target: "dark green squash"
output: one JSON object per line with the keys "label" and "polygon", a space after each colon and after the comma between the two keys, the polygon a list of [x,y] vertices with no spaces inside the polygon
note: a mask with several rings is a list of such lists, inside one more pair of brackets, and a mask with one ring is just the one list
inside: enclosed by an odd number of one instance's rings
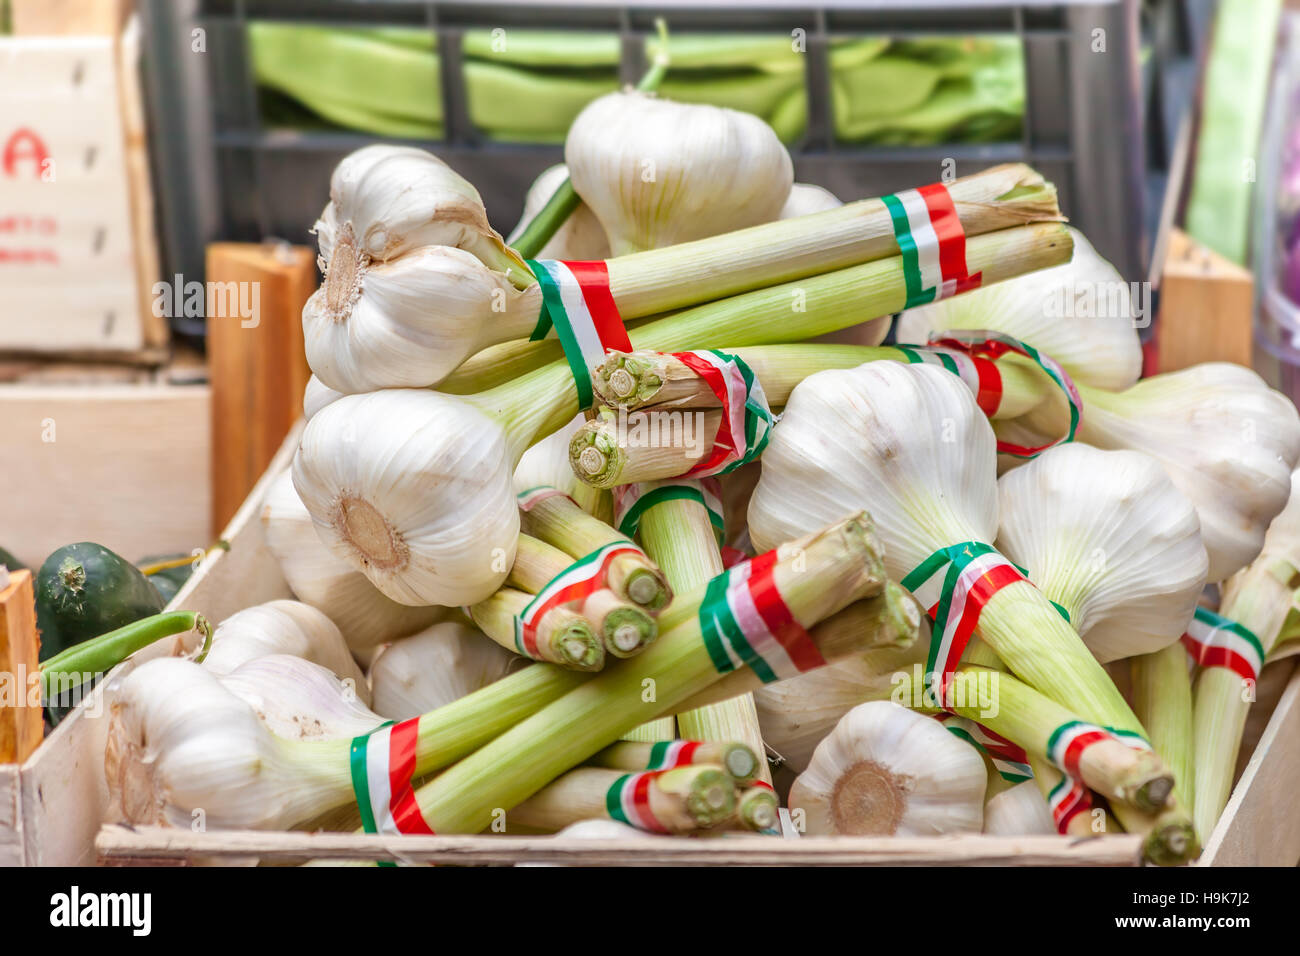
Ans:
{"label": "dark green squash", "polygon": [[22,562],[10,552],[0,546],[0,564],[9,570],[14,571],[27,568],[27,565]]}
{"label": "dark green squash", "polygon": [[195,560],[192,553],[174,553],[162,555],[150,555],[136,562],[137,567],[143,570],[155,565],[171,562],[182,558],[186,559],[186,563],[176,567],[164,568],[147,574],[148,580],[157,588],[165,603],[169,603],[193,573]]}
{"label": "dark green squash", "polygon": [[166,603],[157,589],[133,564],[101,545],[89,542],[66,545],[52,553],[40,567],[35,579],[37,624],[41,638],[40,657],[42,661],[83,641],[114,630],[161,611]]}

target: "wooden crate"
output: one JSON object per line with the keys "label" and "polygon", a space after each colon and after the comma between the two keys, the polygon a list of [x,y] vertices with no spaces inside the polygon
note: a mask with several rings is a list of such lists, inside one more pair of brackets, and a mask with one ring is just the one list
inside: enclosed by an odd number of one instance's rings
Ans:
{"label": "wooden crate", "polygon": [[[0,862],[22,862],[29,865],[167,863],[239,861],[255,856],[267,862],[298,862],[309,859],[395,859],[462,864],[508,864],[521,861],[603,865],[686,865],[1137,865],[1139,840],[1131,835],[1113,835],[1080,841],[1061,837],[1011,838],[964,836],[921,839],[833,838],[779,839],[739,835],[718,840],[659,838],[650,841],[603,841],[495,836],[387,837],[332,833],[275,833],[102,826],[108,800],[102,767],[107,721],[102,714],[102,690],[98,690],[18,769],[0,766]],[[1289,744],[1300,732],[1300,675],[1289,682],[1201,860],[1201,865],[1293,865],[1300,861],[1300,821],[1294,812],[1293,795],[1300,787],[1300,761]],[[261,496],[271,479],[290,463],[302,426],[289,434],[265,475],[224,532],[231,551],[217,553],[199,569],[171,605],[200,611],[216,621],[248,605],[290,595],[289,589],[262,540],[258,515]],[[165,654],[171,649],[160,645],[139,659]]]}

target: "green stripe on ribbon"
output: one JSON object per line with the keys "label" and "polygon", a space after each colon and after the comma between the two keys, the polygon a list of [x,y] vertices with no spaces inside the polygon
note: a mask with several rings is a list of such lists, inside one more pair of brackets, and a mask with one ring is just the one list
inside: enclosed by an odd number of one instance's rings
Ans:
{"label": "green stripe on ribbon", "polygon": [[[549,309],[548,301],[544,294],[537,324],[529,337],[529,341],[539,341],[545,338],[553,326]],[[549,278],[547,271],[538,260],[532,260],[526,259],[525,263],[540,283],[544,275]]]}
{"label": "green stripe on ribbon", "polygon": [[718,674],[728,674],[735,669],[723,645],[723,640],[715,625],[715,619],[712,608],[721,600],[725,606],[726,597],[725,593],[729,574],[725,571],[709,581],[698,615],[703,641]]}
{"label": "green stripe on ribbon", "polygon": [[543,296],[543,316],[533,334],[535,338],[544,321],[555,328],[573,377],[581,410],[589,408],[595,403],[590,371],[574,333],[558,286],[548,270],[537,260],[527,260],[530,266],[537,265],[535,271]]}
{"label": "green stripe on ribbon", "polygon": [[351,778],[354,794],[359,811],[364,832],[371,834],[377,833],[377,828],[371,803],[368,785],[367,764],[367,747],[369,735],[353,737],[350,749],[350,762]]}
{"label": "green stripe on ribbon", "polygon": [[647,769],[656,769],[664,766],[669,749],[673,745],[674,741],[659,741],[653,742]]}
{"label": "green stripe on ribbon", "polygon": [[624,813],[622,803],[622,793],[627,783],[631,778],[632,774],[625,774],[617,779],[608,789],[605,800],[606,811],[610,818],[625,824],[632,825]]}
{"label": "green stripe on ribbon", "polygon": [[635,536],[639,527],[639,522],[648,508],[672,500],[692,500],[704,507],[715,530],[720,535],[724,529],[722,516],[709,509],[701,491],[686,485],[666,485],[652,489],[641,496],[628,510],[620,522],[617,530],[630,537]]}
{"label": "green stripe on ribbon", "polygon": [[916,241],[912,234],[910,222],[904,204],[893,194],[881,197],[890,213],[894,232],[902,259],[907,297],[902,309],[907,309],[933,301],[935,296],[935,288],[923,289]]}
{"label": "green stripe on ribbon", "polygon": [[1213,611],[1198,605],[1194,613],[1195,619],[1216,629],[1230,631],[1252,646],[1259,656],[1260,661],[1266,661],[1266,655],[1261,642],[1253,632],[1238,622],[1220,615]]}

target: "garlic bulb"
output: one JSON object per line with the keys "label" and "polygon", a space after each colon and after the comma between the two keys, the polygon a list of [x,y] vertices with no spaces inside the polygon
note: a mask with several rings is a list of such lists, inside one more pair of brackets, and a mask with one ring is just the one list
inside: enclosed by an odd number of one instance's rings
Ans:
{"label": "garlic bulb", "polygon": [[394,642],[379,653],[369,670],[374,709],[385,718],[399,721],[414,717],[456,700],[505,676],[521,659],[468,626],[455,622],[443,622]]}
{"label": "garlic bulb", "polygon": [[806,770],[793,782],[788,799],[792,817],[803,811],[805,832],[811,835],[877,835],[922,836],[981,831],[987,774],[982,756],[973,748],[953,735],[937,722],[891,702],[879,701],[860,705],[846,714],[817,748]]}
{"label": "garlic bulb", "polygon": [[517,492],[543,486],[553,487],[571,495],[574,491],[586,486],[578,480],[569,461],[569,442],[586,421],[586,416],[580,413],[568,425],[531,446],[523,455],[514,472],[514,487]]}
{"label": "garlic bulb", "polygon": [[1011,560],[1027,570],[1029,578],[1052,600],[1067,609],[1071,622],[1100,662],[1151,653],[1178,640],[1190,621],[1205,582],[1207,561],[1195,509],[1173,484],[1159,463],[1136,451],[1102,451],[1079,443],[1059,445],[999,479],[1000,528],[996,546]]}
{"label": "garlic bulb", "polygon": [[889,700],[897,685],[893,675],[901,670],[910,674],[914,666],[925,666],[930,641],[922,639],[903,649],[889,648],[876,649],[795,677],[766,685],[753,692],[764,743],[774,751],[793,772],[800,773],[806,769],[816,747],[850,710],[868,701]]}
{"label": "garlic bulb", "polygon": [[303,402],[304,415],[308,420],[319,410],[339,398],[344,394],[325,385],[313,374],[309,378],[304,391]]}
{"label": "garlic bulb", "polygon": [[994,795],[985,803],[983,832],[989,835],[1012,836],[1055,835],[1057,831],[1051,812],[1042,794],[1033,780],[1026,780]]}
{"label": "garlic bulb", "polygon": [[575,190],[596,215],[616,255],[667,246],[776,220],[789,194],[794,177],[790,157],[771,128],[755,115],[712,106],[679,103],[634,90],[604,95],[588,104],[572,123],[565,144],[565,158]]}
{"label": "garlic bulb", "polygon": [[[610,254],[609,243],[599,222],[591,210],[584,204],[580,204],[569,216],[534,258],[573,261],[585,261],[609,258]],[[520,221],[506,241],[512,245],[569,175],[567,165],[557,164],[546,169],[534,181],[526,195]]]}
{"label": "garlic bulb", "polygon": [[986,329],[1006,333],[1031,345],[1057,360],[1077,381],[1116,391],[1133,385],[1141,374],[1142,356],[1135,318],[1130,286],[1110,263],[1102,258],[1078,230],[1070,228],[1075,249],[1071,262],[905,311],[895,325],[899,343],[925,343],[931,333],[952,329]]}
{"label": "garlic bulb", "polygon": [[222,621],[214,631],[211,648],[202,666],[219,677],[228,674],[248,661],[275,654],[288,654],[311,661],[327,669],[344,681],[350,681],[358,697],[368,705],[370,699],[368,687],[338,628],[322,611],[297,601],[276,600],[244,609]]}
{"label": "garlic bulb", "polygon": [[299,657],[285,654],[274,654],[250,660],[219,678],[222,686],[251,707],[273,734],[288,739],[349,738],[370,733],[384,722],[384,718],[361,703],[354,687],[345,683],[324,667]]}
{"label": "garlic bulb", "polygon": [[324,385],[342,392],[355,393],[387,387],[435,385],[473,354],[493,344],[528,336],[536,324],[542,302],[540,285],[517,290],[506,273],[491,270],[470,253],[450,246],[422,246],[379,264],[331,263],[324,284],[310,297],[302,312],[307,363]]}
{"label": "garlic bulb", "polygon": [[1159,460],[1176,486],[1196,507],[1209,560],[1208,580],[1219,581],[1250,562],[1260,552],[1269,523],[1284,508],[1290,493],[1290,474],[1300,458],[1300,416],[1291,402],[1247,368],[1227,363],[1209,363],[1145,379],[1121,394],[1087,389],[1077,440],[1105,449],[1127,448],[1141,451]]}
{"label": "garlic bulb", "polygon": [[105,753],[105,770],[110,800],[108,817],[130,822],[184,827],[286,829],[352,800],[352,781],[345,761],[317,760],[314,748],[330,742],[288,741],[269,732],[251,707],[232,693],[207,668],[179,658],[158,658],[141,665],[108,688],[109,723]]}
{"label": "garlic bulb", "polygon": [[260,517],[265,541],[279,563],[281,570],[298,600],[322,610],[338,626],[351,651],[358,653],[412,633],[437,621],[447,612],[439,606],[415,607],[397,603],[384,595],[360,572],[331,553],[317,534],[310,515],[294,488],[290,471],[286,469],[270,486],[263,501]]}
{"label": "garlic bulb", "polygon": [[346,397],[328,405],[309,420],[293,464],[293,482],[322,539],[337,557],[362,571],[388,597],[402,604],[460,606],[486,599],[502,584],[513,562],[519,527],[518,507],[511,482],[514,463],[500,425],[465,401],[424,390],[388,390]]}
{"label": "garlic bulb", "polygon": [[830,191],[814,184],[794,183],[778,218],[789,219],[839,207],[844,204]]}

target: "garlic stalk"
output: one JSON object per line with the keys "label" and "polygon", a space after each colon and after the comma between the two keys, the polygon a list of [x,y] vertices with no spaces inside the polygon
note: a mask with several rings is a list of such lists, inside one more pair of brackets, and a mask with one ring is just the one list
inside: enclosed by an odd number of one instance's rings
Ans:
{"label": "garlic stalk", "polygon": [[[513,560],[519,522],[511,475],[526,448],[567,424],[579,410],[576,387],[567,363],[560,362],[473,396],[450,396],[426,390],[390,390],[341,398],[317,412],[308,423],[293,465],[294,484],[330,551],[361,571],[385,594],[400,603],[458,605],[483,600],[501,585]],[[776,286],[680,313],[630,330],[633,348],[666,351],[706,347],[724,340],[737,347],[817,334],[895,310],[907,295],[901,260],[896,257],[809,279],[790,287]],[[1069,253],[1068,233],[1056,223],[1041,223],[968,239],[967,269],[982,272],[986,284],[1057,262]],[[793,293],[804,296],[805,312],[791,312]]]}
{"label": "garlic stalk", "polygon": [[607,94],[588,104],[572,123],[565,144],[565,158],[575,190],[599,220],[615,255],[668,246],[776,220],[791,190],[793,170],[789,155],[771,128],[755,115],[712,106],[680,103],[632,90]]}
{"label": "garlic stalk", "polygon": [[1205,582],[1207,562],[1194,507],[1175,487],[1157,460],[1135,451],[1104,451],[1077,443],[1057,445],[1026,464],[1003,475],[998,482],[999,512],[998,549],[1023,569],[1045,595],[1068,612],[1070,622],[1100,662],[1151,653],[1178,641],[1191,618]]}
{"label": "garlic stalk", "polygon": [[792,184],[790,191],[780,211],[778,218],[789,219],[837,208],[844,203],[828,190],[820,186],[796,182]]}
{"label": "garlic stalk", "polygon": [[[580,203],[542,248],[531,258],[587,261],[607,258],[611,255],[609,242],[599,221],[588,206]],[[511,246],[569,175],[567,165],[558,164],[547,168],[536,178],[526,194],[520,221],[505,241]]]}
{"label": "garlic stalk", "polygon": [[268,488],[260,514],[264,538],[295,596],[301,601],[323,611],[336,624],[354,653],[362,652],[429,626],[448,612],[440,606],[419,607],[400,604],[385,596],[364,575],[333,555],[317,535],[311,517],[293,486],[290,470],[286,469]]}
{"label": "garlic stalk", "polygon": [[788,801],[792,817],[802,815],[804,830],[809,835],[929,836],[950,833],[975,833],[981,831],[986,777],[985,765],[978,752],[948,732],[938,723],[890,702],[881,701],[862,704],[847,713],[818,746],[808,766],[792,785]]}
{"label": "garlic stalk", "polygon": [[[816,373],[796,388],[764,454],[762,476],[749,504],[749,531],[757,548],[796,536],[854,508],[869,507],[887,547],[886,563],[892,578],[902,580],[946,547],[969,545],[960,554],[968,557],[995,538],[999,513],[993,431],[967,388],[956,376],[930,366],[880,362],[849,370]],[[1026,580],[1011,580],[986,599],[973,622],[975,631],[1024,682],[1093,723],[1140,733],[1141,728],[1126,702],[1077,634],[1040,591]],[[954,640],[937,658],[938,670],[946,670],[963,651]],[[997,562],[995,552],[983,561]]]}
{"label": "garlic stalk", "polygon": [[323,667],[351,686],[358,698],[368,705],[370,700],[369,688],[361,671],[354,660],[337,626],[321,611],[304,603],[288,600],[277,600],[245,609],[223,620],[214,631],[212,648],[202,666],[216,676],[224,676],[249,661],[274,654],[286,654],[305,659]]}
{"label": "garlic stalk", "polygon": [[[1075,440],[1104,449],[1134,449],[1154,457],[1164,466],[1174,484],[1196,507],[1203,541],[1209,558],[1208,581],[1221,581],[1259,554],[1269,522],[1284,508],[1290,489],[1289,475],[1300,457],[1300,417],[1291,401],[1269,387],[1250,369],[1227,363],[1208,363],[1146,379],[1120,393],[1079,386],[1084,408]],[[1065,432],[1067,419],[1063,400],[1054,395],[1023,419],[1036,433],[1057,437]]]}
{"label": "garlic stalk", "polygon": [[371,665],[369,676],[374,710],[385,718],[401,721],[435,709],[459,699],[504,677],[518,665],[519,658],[466,625],[449,620],[396,641],[382,649]]}
{"label": "garlic stalk", "polygon": [[354,688],[320,665],[288,654],[273,654],[250,660],[219,678],[222,686],[251,707],[271,732],[286,739],[349,738],[369,733],[384,723],[385,718],[372,711],[360,701]]}
{"label": "garlic stalk", "polygon": [[1014,836],[1053,835],[1057,830],[1046,802],[1033,780],[1026,780],[989,798],[985,803],[983,832],[988,835]]}
{"label": "garlic stalk", "polygon": [[905,311],[898,319],[896,334],[899,343],[924,344],[933,334],[952,329],[985,329],[1004,333],[1031,345],[1060,362],[1077,382],[1113,390],[1128,388],[1138,380],[1143,363],[1135,308],[1142,304],[1132,301],[1131,288],[1118,271],[1097,253],[1081,232],[1071,227],[1075,255],[1068,263],[1033,273],[989,289],[982,289]]}

